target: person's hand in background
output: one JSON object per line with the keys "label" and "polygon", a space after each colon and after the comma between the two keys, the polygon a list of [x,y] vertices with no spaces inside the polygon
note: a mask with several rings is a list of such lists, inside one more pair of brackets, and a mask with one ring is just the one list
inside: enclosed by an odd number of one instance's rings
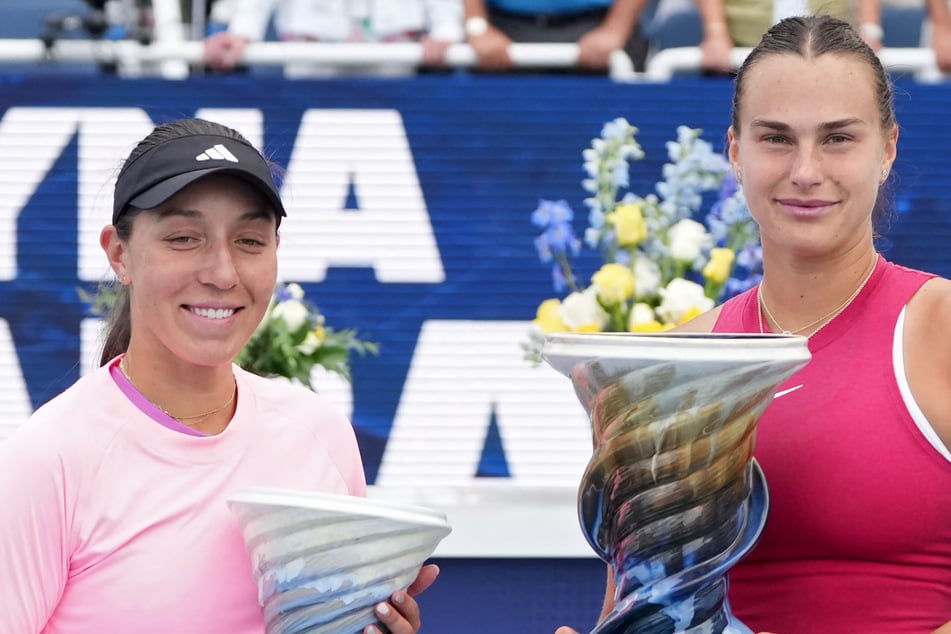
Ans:
{"label": "person's hand in background", "polygon": [[512,41],[509,37],[496,28],[489,25],[488,29],[480,35],[469,36],[468,41],[476,55],[479,67],[488,70],[509,70],[512,66],[512,62],[507,50]]}
{"label": "person's hand in background", "polygon": [[226,31],[222,31],[211,35],[205,38],[203,60],[206,65],[216,70],[229,71],[234,69],[240,62],[248,42],[246,38],[235,35]]}

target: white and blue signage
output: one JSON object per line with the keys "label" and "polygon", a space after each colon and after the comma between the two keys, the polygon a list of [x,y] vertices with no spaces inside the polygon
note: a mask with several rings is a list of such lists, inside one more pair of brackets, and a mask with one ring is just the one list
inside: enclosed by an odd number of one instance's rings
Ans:
{"label": "white and blue signage", "polygon": [[[334,327],[352,327],[381,346],[380,355],[355,359],[352,389],[327,382],[327,392],[338,393],[356,427],[370,482],[387,485],[463,484],[494,476],[528,484],[575,484],[591,450],[587,422],[565,378],[523,361],[520,346],[539,302],[554,295],[548,269],[536,259],[530,215],[540,198],[565,199],[575,208],[580,231],[584,222],[581,153],[607,120],[622,115],[641,129],[638,137],[648,156],[631,170],[632,191],[650,193],[666,159],[665,142],[675,137],[677,125],[698,127],[720,149],[730,117],[730,81],[694,79],[662,84],[618,85],[596,78],[499,78],[448,75],[396,80],[289,81],[278,78],[212,77],[176,82],[98,78],[5,77],[0,80],[0,432],[7,432],[95,363],[98,326],[76,289],[92,290],[109,273],[96,236],[109,217],[112,180],[123,156],[158,122],[184,116],[204,116],[236,127],[286,170],[281,190],[289,210],[280,250],[280,279],[300,283]],[[902,131],[893,198],[899,212],[882,246],[893,260],[947,275],[951,272],[946,215],[951,196],[939,138],[951,138],[951,124],[946,115],[951,86],[908,84],[897,92]]]}

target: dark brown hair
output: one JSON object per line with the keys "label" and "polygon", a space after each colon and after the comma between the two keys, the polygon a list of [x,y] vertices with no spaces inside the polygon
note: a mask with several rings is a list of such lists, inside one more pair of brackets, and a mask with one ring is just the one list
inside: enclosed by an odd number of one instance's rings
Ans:
{"label": "dark brown hair", "polygon": [[875,79],[882,128],[889,131],[896,123],[893,100],[892,84],[877,55],[862,39],[855,29],[845,21],[825,15],[794,17],[783,19],[769,29],[758,44],[747,57],[736,75],[733,101],[732,122],[734,134],[739,134],[739,112],[747,71],[762,58],[780,54],[792,54],[804,57],[816,57],[826,54],[853,55],[868,65]]}

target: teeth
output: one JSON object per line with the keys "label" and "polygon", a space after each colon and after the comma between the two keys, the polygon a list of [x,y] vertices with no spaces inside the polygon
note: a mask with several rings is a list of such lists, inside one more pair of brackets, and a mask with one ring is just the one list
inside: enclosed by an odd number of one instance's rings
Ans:
{"label": "teeth", "polygon": [[191,308],[192,312],[200,316],[211,319],[225,319],[232,316],[236,311],[233,309],[215,309]]}

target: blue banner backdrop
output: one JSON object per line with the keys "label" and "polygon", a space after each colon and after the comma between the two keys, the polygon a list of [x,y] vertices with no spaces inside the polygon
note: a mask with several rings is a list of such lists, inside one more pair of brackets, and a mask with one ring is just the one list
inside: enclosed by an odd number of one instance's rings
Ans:
{"label": "blue banner backdrop", "polygon": [[[622,115],[638,127],[646,156],[631,172],[631,190],[650,193],[666,159],[665,145],[681,124],[705,129],[704,137],[721,149],[730,117],[731,81],[687,78],[667,84],[613,84],[601,78],[488,77],[454,74],[399,80],[350,79],[306,81],[245,77],[202,77],[180,82],[94,78],[0,76],[0,408],[8,428],[77,379],[96,351],[84,350],[81,335],[90,316],[76,288],[92,289],[107,269],[95,241],[111,191],[108,181],[133,142],[162,120],[202,113],[236,125],[288,170],[284,192],[290,210],[282,250],[282,278],[300,282],[334,326],[358,328],[363,336],[381,343],[381,356],[354,359],[352,411],[370,483],[463,482],[480,478],[522,478],[535,483],[574,483],[589,450],[579,409],[559,413],[578,420],[559,427],[545,401],[560,392],[562,404],[574,401],[566,382],[536,384],[516,345],[539,302],[553,295],[548,269],[537,261],[529,216],[540,198],[566,199],[576,211],[579,234],[584,225],[581,154],[606,121]],[[539,562],[530,580],[517,560],[481,580],[478,561],[433,593],[426,606],[431,632],[550,632],[558,622],[593,623],[604,576],[598,561]],[[950,227],[945,218],[951,198],[944,141],[951,139],[951,85],[901,84],[897,92],[898,116],[903,123],[893,196],[898,213],[881,246],[888,257],[905,265],[951,275]],[[479,585],[479,601],[459,602],[472,583]],[[405,453],[396,438],[396,427],[406,420]]]}

